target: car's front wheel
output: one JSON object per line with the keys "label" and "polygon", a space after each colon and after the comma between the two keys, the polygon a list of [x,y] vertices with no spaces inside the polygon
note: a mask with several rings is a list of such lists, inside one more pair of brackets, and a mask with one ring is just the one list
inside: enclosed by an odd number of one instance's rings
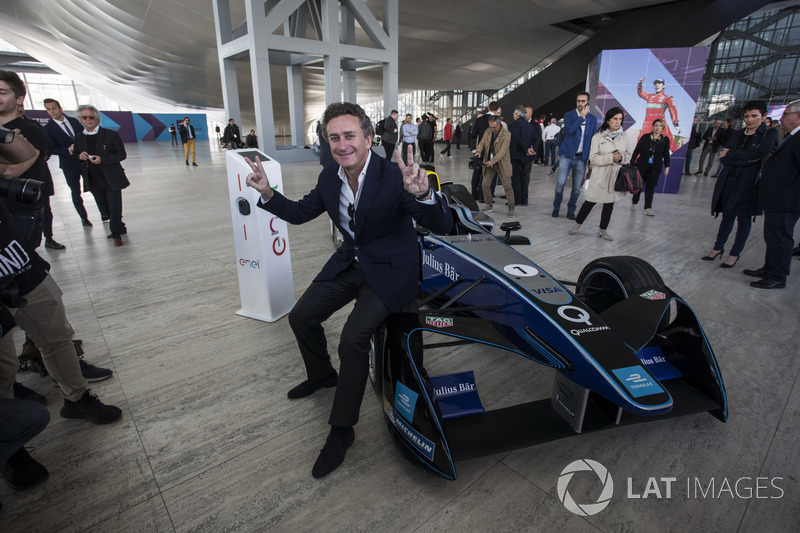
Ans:
{"label": "car's front wheel", "polygon": [[632,256],[612,256],[593,260],[583,269],[578,279],[576,294],[587,306],[599,314],[613,305],[634,295],[642,293],[652,289],[668,291],[662,279],[654,267],[642,259]]}

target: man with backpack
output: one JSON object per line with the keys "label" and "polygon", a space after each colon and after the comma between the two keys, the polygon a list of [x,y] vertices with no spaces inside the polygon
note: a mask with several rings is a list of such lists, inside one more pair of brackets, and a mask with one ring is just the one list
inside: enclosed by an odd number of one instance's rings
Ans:
{"label": "man with backpack", "polygon": [[385,150],[385,158],[390,161],[396,144],[398,139],[398,130],[397,119],[400,113],[396,110],[392,110],[389,116],[376,124],[376,134],[381,136],[381,143]]}

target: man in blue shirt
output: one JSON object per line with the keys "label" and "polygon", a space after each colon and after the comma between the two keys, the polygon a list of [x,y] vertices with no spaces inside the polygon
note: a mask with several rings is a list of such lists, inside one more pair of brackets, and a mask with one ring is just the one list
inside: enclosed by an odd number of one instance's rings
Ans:
{"label": "man in blue shirt", "polygon": [[[413,118],[411,114],[407,114],[404,122],[401,127],[401,131],[403,142],[401,155],[403,163],[407,165],[414,163],[413,158],[416,148],[415,144],[418,131],[417,125],[413,123]],[[409,145],[413,151],[411,152],[412,158],[409,164],[407,160],[408,150]]]}
{"label": "man in blue shirt", "polygon": [[582,92],[577,95],[576,110],[566,113],[564,117],[564,138],[559,149],[559,169],[555,191],[552,216],[558,218],[563,196],[563,192],[570,170],[572,170],[572,190],[568,203],[568,211],[567,216],[570,220],[574,220],[577,203],[585,170],[585,164],[589,156],[591,138],[597,131],[597,118],[589,112],[589,93]]}

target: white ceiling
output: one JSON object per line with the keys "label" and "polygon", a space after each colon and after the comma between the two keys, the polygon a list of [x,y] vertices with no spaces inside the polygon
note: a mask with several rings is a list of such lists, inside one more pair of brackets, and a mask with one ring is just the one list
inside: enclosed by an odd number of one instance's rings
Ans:
{"label": "white ceiling", "polygon": [[[211,0],[1,0],[0,5],[0,37],[59,72],[135,111],[165,112],[183,108],[219,108],[223,106]],[[663,3],[669,0],[399,0],[399,92],[417,89],[463,89],[476,90],[500,88],[574,38],[576,34],[553,27],[551,23]],[[383,93],[380,69],[358,72],[359,101],[379,99]],[[323,77],[320,69],[305,69],[304,86],[306,105],[324,105]],[[286,102],[286,77],[280,67],[273,66],[272,81],[277,120],[280,114],[281,102]],[[230,0],[234,27],[244,19],[244,0]],[[242,102],[249,101],[249,69],[242,65]],[[364,0],[378,19],[382,19],[382,0]]]}

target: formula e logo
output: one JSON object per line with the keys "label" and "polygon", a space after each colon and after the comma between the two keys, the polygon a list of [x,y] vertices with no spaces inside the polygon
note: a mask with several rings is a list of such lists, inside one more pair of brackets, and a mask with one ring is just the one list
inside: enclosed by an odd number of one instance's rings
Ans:
{"label": "formula e logo", "polygon": [[651,290],[639,295],[642,297],[649,300],[662,300],[666,298],[666,294],[655,290]]}
{"label": "formula e logo", "polygon": [[[604,466],[598,462],[590,459],[582,459],[570,463],[561,473],[557,483],[557,491],[559,499],[566,509],[575,514],[581,516],[589,516],[597,514],[607,507],[613,495],[613,481],[610,474]],[[603,486],[600,495],[595,503],[581,504],[576,503],[567,489],[569,484],[572,479],[574,474],[580,471],[592,471],[596,474]]]}
{"label": "formula e logo", "polygon": [[442,328],[450,327],[454,325],[453,318],[437,317],[431,316],[427,316],[425,321],[426,325]]}

